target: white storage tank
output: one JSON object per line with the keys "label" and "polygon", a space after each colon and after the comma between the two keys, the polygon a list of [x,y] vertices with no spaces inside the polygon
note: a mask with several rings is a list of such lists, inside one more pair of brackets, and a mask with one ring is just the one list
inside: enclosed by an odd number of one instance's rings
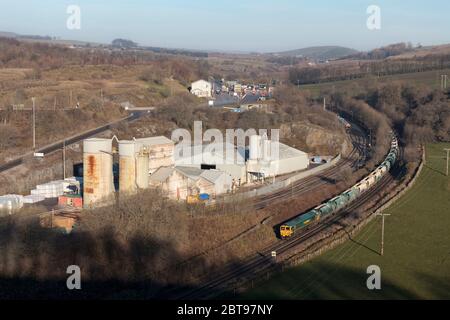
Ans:
{"label": "white storage tank", "polygon": [[4,211],[10,214],[11,214],[13,210],[15,210],[19,209],[23,207],[23,196],[19,195],[7,195],[3,196],[0,196],[0,211]]}
{"label": "white storage tank", "polygon": [[136,189],[136,141],[121,140],[119,143],[119,191],[126,193],[133,193]]}
{"label": "white storage tank", "polygon": [[143,189],[147,189],[149,185],[149,153],[148,148],[144,147],[145,146],[140,146],[140,148],[139,152],[136,157],[136,184],[138,188]]}
{"label": "white storage tank", "polygon": [[84,170],[83,174],[84,186],[84,207],[90,207],[100,202],[105,202],[109,200],[113,197],[114,188],[113,177],[113,166],[112,143],[112,139],[91,138],[83,141],[83,164]]}
{"label": "white storage tank", "polygon": [[252,135],[251,137],[250,135],[249,156],[250,160],[258,160],[260,155],[260,151],[261,137],[257,135]]}
{"label": "white storage tank", "polygon": [[272,160],[272,157],[271,152],[272,144],[270,140],[266,139],[267,140],[262,140],[263,145],[262,146],[262,159],[266,161],[268,161]]}

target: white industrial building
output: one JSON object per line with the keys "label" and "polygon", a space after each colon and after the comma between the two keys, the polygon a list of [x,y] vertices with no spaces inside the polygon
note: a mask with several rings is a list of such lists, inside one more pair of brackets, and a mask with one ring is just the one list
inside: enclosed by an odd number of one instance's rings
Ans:
{"label": "white industrial building", "polygon": [[247,165],[247,171],[252,180],[277,176],[301,170],[307,169],[309,164],[309,158],[307,153],[291,147],[277,141],[272,141],[260,136],[250,136],[249,158]]}
{"label": "white industrial building", "polygon": [[204,98],[208,98],[212,97],[212,84],[209,82],[205,80],[200,80],[193,82],[191,85],[191,93],[197,96],[198,97]]}
{"label": "white industrial building", "polygon": [[213,197],[231,191],[232,185],[232,177],[226,173],[219,170],[204,170],[193,167],[176,166],[178,167],[162,167],[150,176],[150,186],[153,187],[161,188],[168,197],[174,199],[183,200],[192,195],[196,195],[204,193],[211,195]]}
{"label": "white industrial building", "polygon": [[150,174],[157,170],[158,168],[166,166],[170,166],[174,165],[174,148],[175,144],[172,140],[164,136],[157,136],[153,137],[134,139],[135,142],[146,147],[149,157],[149,172]]}
{"label": "white industrial building", "polygon": [[197,151],[197,147],[193,146],[185,148],[180,147],[175,149],[175,165],[178,166],[192,167],[200,169],[216,169],[227,173],[233,178],[233,186],[236,187],[247,182],[246,166],[245,161],[245,149],[239,149],[235,147],[235,145],[227,143],[212,143],[208,144],[205,144],[199,147]]}
{"label": "white industrial building", "polygon": [[[134,192],[138,189],[144,189],[150,186],[162,188],[169,197],[175,199],[185,199],[189,196],[205,193],[214,196],[229,192],[242,185],[253,181],[285,174],[306,169],[309,164],[309,158],[306,153],[281,143],[269,140],[265,137],[255,135],[250,137],[249,156],[244,147],[238,148],[233,144],[221,143],[213,143],[197,146],[175,146],[173,141],[163,136],[129,140],[118,141],[119,164],[119,188],[121,192]],[[113,163],[113,156],[112,139],[103,139],[95,138],[84,140],[84,153],[83,157],[84,173],[84,205],[88,207],[100,203],[107,203],[113,198],[114,188],[112,167]]]}

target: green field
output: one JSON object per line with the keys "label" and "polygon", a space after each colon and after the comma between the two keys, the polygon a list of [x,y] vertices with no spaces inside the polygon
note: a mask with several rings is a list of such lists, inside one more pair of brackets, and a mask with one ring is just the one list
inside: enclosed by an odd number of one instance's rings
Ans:
{"label": "green field", "polygon": [[[434,144],[427,146],[427,163],[412,189],[389,208],[385,213],[392,214],[386,218],[384,257],[379,255],[381,232],[381,218],[377,217],[354,238],[313,260],[275,276],[268,281],[245,293],[239,298],[250,299],[385,299],[450,299],[450,178],[445,176],[445,156],[444,147],[450,147],[450,144]],[[369,265],[378,265],[381,269],[381,290],[367,290],[366,283],[368,276],[366,270]]]}
{"label": "green field", "polygon": [[430,71],[415,73],[400,74],[396,75],[378,77],[374,76],[359,79],[330,82],[315,84],[302,85],[298,88],[302,90],[306,90],[310,91],[312,96],[316,97],[320,96],[322,91],[329,92],[335,91],[342,92],[347,92],[351,95],[354,96],[364,92],[364,86],[368,84],[385,84],[394,81],[404,82],[406,83],[418,85],[426,85],[433,89],[440,89],[441,83],[440,75],[445,74],[450,75],[450,69],[446,69],[444,70]]}

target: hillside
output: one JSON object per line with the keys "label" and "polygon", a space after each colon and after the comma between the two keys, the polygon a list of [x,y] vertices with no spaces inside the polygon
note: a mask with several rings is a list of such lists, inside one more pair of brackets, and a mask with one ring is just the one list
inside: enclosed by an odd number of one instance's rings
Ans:
{"label": "hillside", "polygon": [[277,53],[278,55],[287,56],[300,56],[316,60],[328,60],[335,59],[358,53],[358,51],[353,49],[344,47],[336,46],[317,46],[315,47],[310,47],[299,49],[281,52]]}

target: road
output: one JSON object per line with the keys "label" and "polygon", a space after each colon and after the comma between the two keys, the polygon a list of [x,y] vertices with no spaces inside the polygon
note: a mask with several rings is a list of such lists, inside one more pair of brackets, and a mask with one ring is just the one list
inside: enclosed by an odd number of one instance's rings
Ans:
{"label": "road", "polygon": [[[136,111],[131,113],[128,117],[118,120],[112,122],[104,125],[67,138],[40,148],[34,152],[47,154],[63,148],[64,142],[66,146],[71,144],[76,143],[110,129],[116,125],[124,121],[133,121],[139,118],[143,115],[147,113],[146,111]],[[33,152],[29,152],[0,166],[0,173],[10,169],[18,166],[22,164],[27,157],[33,156]]]}

